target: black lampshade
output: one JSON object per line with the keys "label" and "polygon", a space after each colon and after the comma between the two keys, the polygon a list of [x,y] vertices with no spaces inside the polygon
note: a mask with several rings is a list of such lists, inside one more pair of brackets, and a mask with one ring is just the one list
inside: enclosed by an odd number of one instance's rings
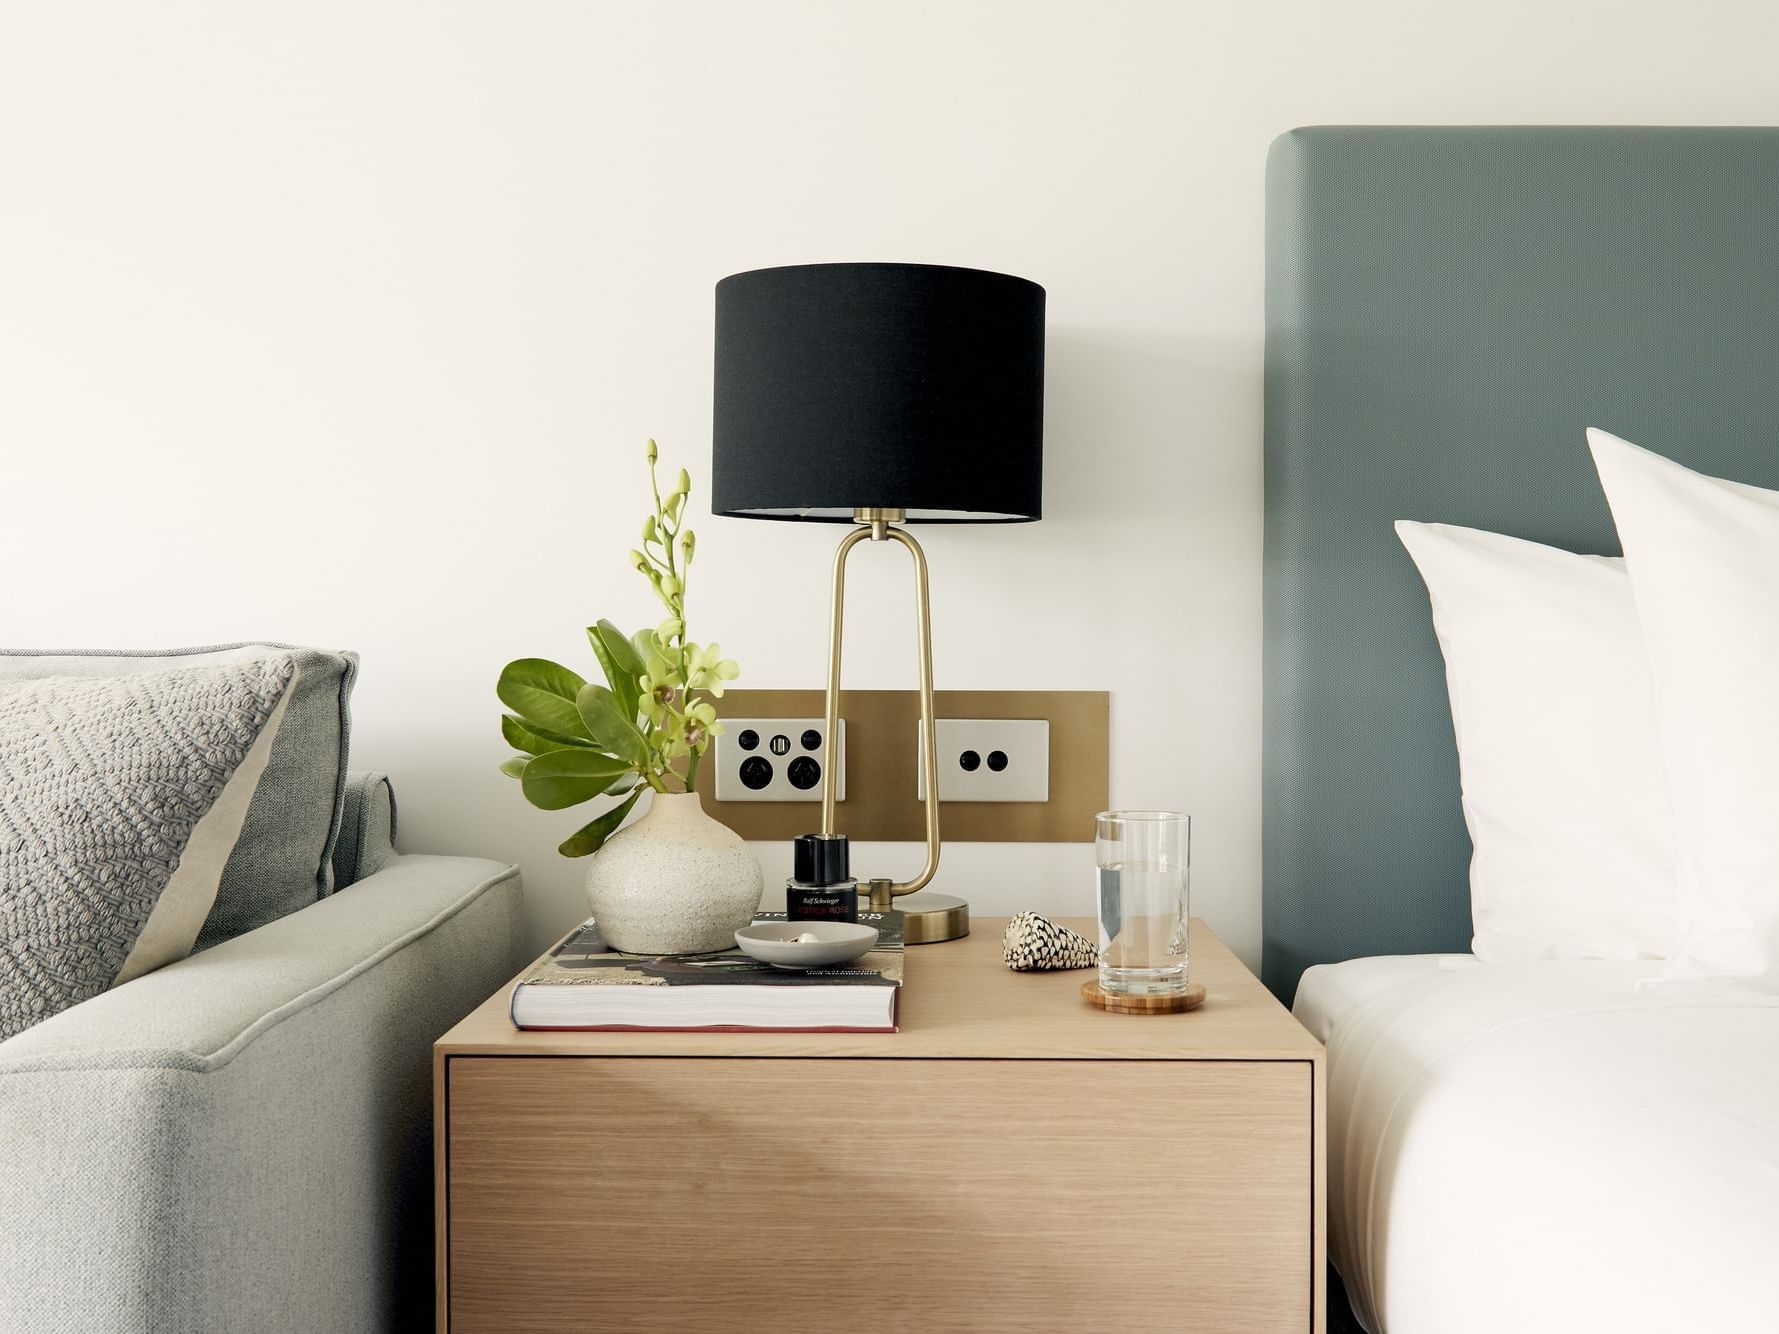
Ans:
{"label": "black lampshade", "polygon": [[731,275],[717,284],[712,511],[722,515],[849,522],[856,507],[904,508],[910,522],[1014,522],[1041,517],[1044,288],[1024,279],[981,270],[917,264],[847,263],[772,268]]}

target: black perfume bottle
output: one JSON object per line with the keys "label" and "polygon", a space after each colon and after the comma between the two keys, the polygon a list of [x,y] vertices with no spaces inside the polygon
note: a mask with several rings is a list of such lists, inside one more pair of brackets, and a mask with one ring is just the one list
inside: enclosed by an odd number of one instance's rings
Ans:
{"label": "black perfume bottle", "polygon": [[789,921],[808,920],[858,922],[858,892],[856,880],[850,876],[848,843],[844,835],[804,834],[794,840],[793,876],[786,884],[786,916]]}

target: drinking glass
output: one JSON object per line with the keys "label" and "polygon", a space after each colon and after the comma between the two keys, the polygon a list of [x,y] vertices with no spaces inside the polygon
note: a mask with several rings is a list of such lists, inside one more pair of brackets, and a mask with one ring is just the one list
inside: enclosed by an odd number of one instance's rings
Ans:
{"label": "drinking glass", "polygon": [[1099,982],[1105,992],[1132,995],[1159,995],[1183,993],[1188,985],[1189,911],[1188,904],[1189,816],[1174,811],[1105,811],[1096,816],[1095,846],[1099,905]]}

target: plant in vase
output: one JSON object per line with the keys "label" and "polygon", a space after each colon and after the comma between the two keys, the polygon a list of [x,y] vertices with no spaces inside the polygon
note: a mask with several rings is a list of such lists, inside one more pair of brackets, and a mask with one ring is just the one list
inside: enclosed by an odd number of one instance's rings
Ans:
{"label": "plant in vase", "polygon": [[[704,647],[688,639],[685,608],[687,578],[696,550],[695,534],[684,525],[692,482],[683,468],[664,497],[657,474],[657,447],[651,439],[646,450],[655,510],[643,520],[641,548],[629,552],[630,565],[646,578],[668,613],[659,625],[627,636],[603,618],[586,632],[606,684],[590,683],[568,667],[539,657],[511,661],[500,674],[496,693],[510,711],[500,720],[503,737],[518,753],[500,766],[533,805],[545,810],[564,809],[603,797],[622,798],[563,841],[558,850],[567,857],[593,856],[586,882],[592,910],[608,943],[621,951],[651,954],[692,953],[731,948],[735,930],[748,924],[758,906],[763,882],[759,864],[742,839],[704,813],[694,787],[698,763],[721,728],[711,702],[739,672],[714,643]],[[646,790],[652,793],[643,817],[625,828],[624,823]]]}

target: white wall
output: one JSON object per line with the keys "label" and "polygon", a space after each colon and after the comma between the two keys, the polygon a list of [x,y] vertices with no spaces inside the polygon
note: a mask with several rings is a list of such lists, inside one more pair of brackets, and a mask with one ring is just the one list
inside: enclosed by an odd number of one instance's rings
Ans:
{"label": "white wall", "polygon": [[[1194,906],[1250,960],[1258,954],[1262,169],[1268,141],[1292,125],[1322,122],[1761,123],[1779,114],[1771,67],[1779,11],[1759,3],[1072,3],[593,3],[133,4],[7,4],[0,27],[0,642],[30,646],[165,645],[265,636],[357,648],[365,659],[355,706],[355,763],[396,775],[407,847],[508,857],[524,864],[538,943],[580,914],[579,869],[552,852],[577,819],[532,811],[500,775],[493,679],[504,660],[532,653],[585,661],[579,628],[597,616],[652,624],[654,605],[622,560],[642,511],[644,436],[708,483],[712,284],[731,271],[786,262],[890,258],[1000,268],[1050,290],[1046,521],[1022,529],[930,530],[940,686],[1112,690],[1114,803],[1181,806],[1196,815]],[[741,659],[747,686],[819,685],[829,530],[703,519],[692,628]],[[987,910],[1090,911],[1089,849],[952,845],[939,884]],[[848,683],[865,688],[912,682],[904,560],[885,549],[861,554],[851,639]],[[918,856],[905,847],[857,861],[905,875]],[[770,879],[788,869],[783,848],[761,848]]]}

